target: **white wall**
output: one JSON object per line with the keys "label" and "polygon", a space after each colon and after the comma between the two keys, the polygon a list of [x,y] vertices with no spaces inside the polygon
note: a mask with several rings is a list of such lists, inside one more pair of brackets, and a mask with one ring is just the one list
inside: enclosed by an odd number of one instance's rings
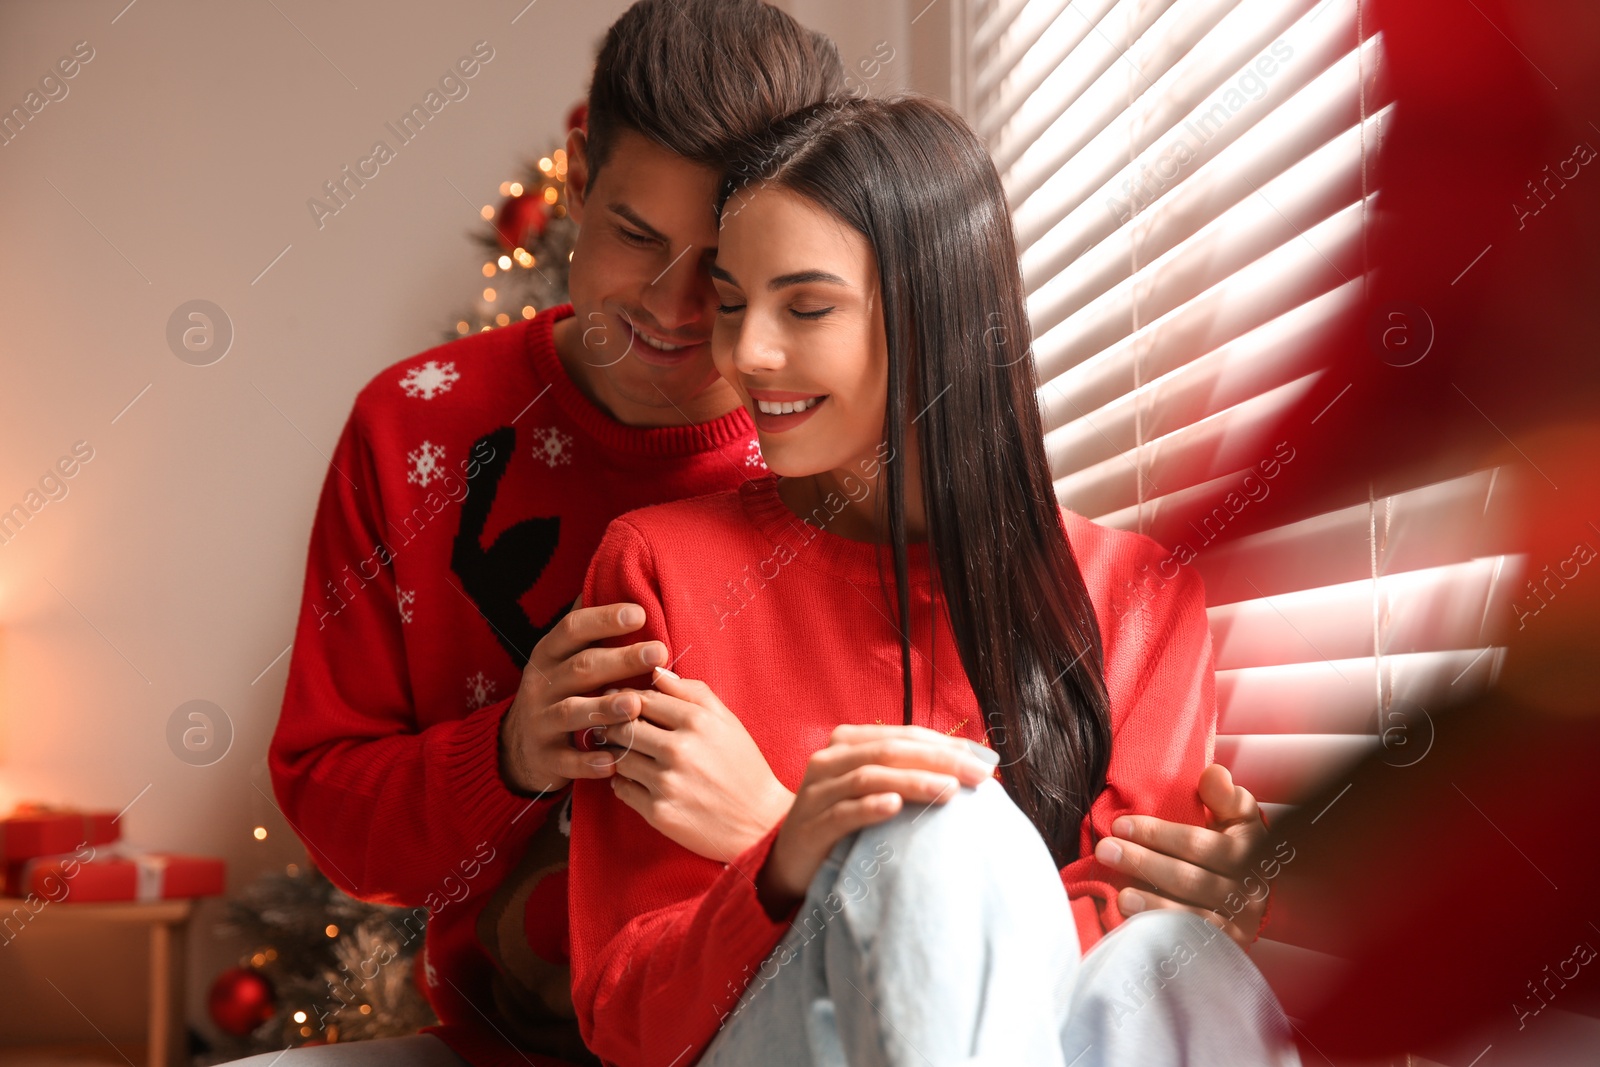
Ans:
{"label": "white wall", "polygon": [[[78,441],[94,455],[0,552],[0,812],[22,798],[122,810],[124,837],[137,846],[226,856],[232,889],[304,853],[272,804],[263,758],[281,700],[311,518],[329,453],[357,390],[377,369],[434,343],[453,310],[478,288],[480,254],[466,236],[522,156],[555,146],[567,108],[582,96],[595,43],[626,0],[367,5],[113,1],[0,5],[0,110],[16,106],[82,40],[94,54],[0,155],[0,512],[20,502]],[[912,27],[907,3],[793,0],[784,7],[838,39],[847,66],[877,91],[945,76],[937,49],[919,69],[909,62],[912,35],[938,29],[938,6]],[[371,144],[481,39],[495,58],[321,230],[306,203]],[[8,1004],[6,1041],[82,1026],[37,977],[99,968],[96,953],[65,960],[37,928],[0,952],[0,1001]],[[168,748],[167,723],[177,706],[198,698],[221,706],[236,735],[228,755],[208,768],[186,765]],[[165,337],[173,309],[198,298],[222,307],[236,332],[227,356],[209,367],[180,362]],[[218,908],[204,907],[191,950],[191,1019],[202,1020],[205,984],[231,959],[208,932]],[[141,1012],[134,1000],[95,1020],[115,1036],[138,1032]]]}

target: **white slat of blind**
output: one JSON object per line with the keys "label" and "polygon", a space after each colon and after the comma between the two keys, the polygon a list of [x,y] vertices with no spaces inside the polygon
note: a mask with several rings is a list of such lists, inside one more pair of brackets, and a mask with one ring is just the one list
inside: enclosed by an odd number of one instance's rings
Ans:
{"label": "white slat of blind", "polygon": [[[1217,134],[1192,161],[1193,175],[1147,207],[1152,194],[1161,192],[1161,174],[1169,171],[1158,152],[1152,162],[1121,170],[1048,229],[1043,229],[1021,258],[1025,277],[1030,288],[1030,306],[1044,331],[1057,325],[1078,309],[1203,231],[1226,212],[1252,200],[1278,204],[1268,186],[1293,185],[1312,177],[1324,197],[1341,191],[1336,182],[1306,168],[1311,159],[1339,160],[1341,176],[1355,167],[1358,187],[1362,137],[1374,141],[1388,112],[1380,111],[1361,128],[1357,102],[1349,99],[1341,84],[1362,59],[1353,53],[1338,62],[1271,114],[1247,127],[1244,119]],[[1203,157],[1222,138],[1231,137],[1230,155]],[[1134,208],[1141,209],[1137,226],[1120,225]],[[1343,202],[1356,202],[1359,192]]]}
{"label": "white slat of blind", "polygon": [[[1037,256],[1055,247],[1048,235],[1065,218],[1081,220],[1057,242],[1072,253],[1090,247],[1112,231],[1130,210],[1147,208],[1162,194],[1177,191],[1231,144],[1265,122],[1277,121],[1281,130],[1265,136],[1263,148],[1278,161],[1263,177],[1269,177],[1339,131],[1357,124],[1360,99],[1352,90],[1353,75],[1328,73],[1353,55],[1353,29],[1347,37],[1330,32],[1343,29],[1331,15],[1305,23],[1295,23],[1282,36],[1278,56],[1271,55],[1272,42],[1265,55],[1273,72],[1269,78],[1246,82],[1242,69],[1210,94],[1183,106],[1171,105],[1163,117],[1123,115],[1121,123],[1044,175],[1044,180],[1023,199],[1015,173],[1008,188],[1016,204],[1017,227],[1031,275],[1039,270]],[[1330,126],[1326,114],[1331,107],[1344,118]],[[1295,128],[1288,138],[1280,136],[1286,116]],[[1247,167],[1260,165],[1242,157],[1234,162]],[[1309,121],[1315,129],[1300,130]]]}
{"label": "white slat of blind", "polygon": [[[1219,670],[1216,675],[1219,735],[1252,734],[1376,734],[1379,721],[1375,702],[1377,659],[1367,657],[1336,661],[1332,669],[1320,662]],[[1448,707],[1461,689],[1485,685],[1499,670],[1505,651],[1497,648],[1488,654],[1470,650],[1394,654],[1382,657],[1393,704],[1425,710]]]}
{"label": "white slat of blind", "polygon": [[[1068,102],[1059,95],[1034,102],[1001,125],[993,137],[1003,180],[1023,221],[1023,235],[1030,238],[1035,197],[1043,192],[1050,203],[1070,210],[1079,200],[1046,185],[1094,189],[1149,147],[1169,144],[1198,109],[1208,110],[1235,88],[1243,91],[1216,116],[1224,127],[1235,113],[1270,111],[1274,76],[1262,80],[1267,98],[1248,101],[1242,93],[1256,94],[1255,78],[1244,77],[1311,1],[1246,0],[1240,4],[1186,0],[1174,4],[1137,39],[1119,41],[1105,33],[1089,35],[1081,50],[1090,50],[1099,73],[1080,95]],[[1077,58],[1068,56],[1069,69]]]}
{"label": "white slat of blind", "polygon": [[[1360,138],[1354,130],[1348,139],[1341,137],[1214,219],[1196,234],[1074,312],[1043,294],[1029,302],[1030,318],[1037,315],[1036,359],[1045,385],[1059,392],[1069,389],[1072,381],[1055,382],[1091,352],[1098,353],[1181,308],[1224,280],[1230,284],[1243,270],[1281,249],[1288,250],[1273,263],[1260,265],[1260,270],[1273,271],[1280,284],[1268,287],[1275,306],[1284,311],[1283,294],[1319,293],[1360,275],[1362,205],[1358,163],[1347,159],[1341,149]],[[1342,225],[1312,233],[1331,219],[1342,219]]]}
{"label": "white slat of blind", "polygon": [[[1108,74],[1123,59],[1130,48],[1136,47],[1142,34],[1171,6],[1172,0],[1140,4],[1122,0],[1082,0],[1066,9],[1049,31],[1032,44],[1018,70],[1008,71],[997,92],[985,100],[985,121],[978,131],[991,141],[997,166],[1005,176],[1022,153],[1044,137],[1056,147],[1094,137],[1118,112],[1117,100],[1126,103],[1127,95],[1122,79]],[[1072,124],[1056,125],[1069,103],[1077,110]],[[1218,0],[1209,6],[1226,8],[1238,0]]]}
{"label": "white slat of blind", "polygon": [[991,48],[1006,34],[1025,35],[1038,32],[1054,18],[1053,9],[1066,5],[1060,0],[1052,4],[1039,3],[1034,0],[999,0],[979,5],[978,19],[970,52],[972,57],[985,57],[984,67],[993,64]]}
{"label": "white slat of blind", "polygon": [[1100,0],[1090,10],[1082,6],[1070,9],[1067,0],[1059,0],[1038,10],[1039,24],[1036,29],[1017,26],[996,40],[991,54],[986,55],[982,74],[971,88],[975,98],[985,100],[990,115],[1013,111],[1043,87],[1054,71],[1060,70],[1064,60],[1095,28],[1096,22],[1115,5],[1115,0]]}
{"label": "white slat of blind", "polygon": [[[1303,401],[1315,385],[1315,376],[1306,376],[1250,398],[1214,416],[1187,425],[1162,438],[1091,465],[1055,482],[1059,501],[1069,509],[1108,525],[1138,528],[1165,543],[1179,533],[1188,511],[1174,510],[1175,519],[1167,523],[1162,507],[1173,502],[1180,507],[1197,495],[1202,496],[1222,487],[1212,483],[1220,478],[1238,486],[1246,472],[1273,454],[1272,436],[1282,424],[1287,412]],[[1136,527],[1109,521],[1112,517],[1138,519]],[[1176,492],[1180,486],[1188,495]]]}
{"label": "white slat of blind", "polygon": [[1509,530],[1469,518],[1501,515],[1508,479],[1500,470],[1485,470],[1361,504],[1209,547],[1202,546],[1192,531],[1189,541],[1199,553],[1193,564],[1204,580],[1208,603],[1215,606],[1277,595],[1319,585],[1330,585],[1370,578],[1374,568],[1367,535],[1375,517],[1383,532],[1375,568],[1383,574],[1422,569],[1442,561],[1497,557],[1510,549]]}
{"label": "white slat of blind", "polygon": [[[1356,306],[1360,296],[1354,281],[1300,304],[1209,351],[1218,319],[1192,315],[1189,323],[1172,322],[1137,339],[1148,354],[1142,361],[1146,373],[1158,376],[1146,386],[1134,388],[1135,345],[1120,342],[1079,375],[1069,390],[1059,381],[1040,393],[1048,451],[1054,469],[1078,471],[1121,455],[1130,466],[1138,461],[1125,454],[1138,447],[1140,437],[1157,439],[1317,371],[1310,343]],[[1119,527],[1136,525],[1139,516],[1107,510],[1096,519]],[[1205,353],[1184,364],[1196,351]]]}
{"label": "white slat of blind", "polygon": [[1337,676],[1336,660],[1372,655],[1374,602],[1389,619],[1381,654],[1482,648],[1487,613],[1496,593],[1503,596],[1512,576],[1505,557],[1492,557],[1332,585],[1209,608],[1216,669],[1320,661]]}

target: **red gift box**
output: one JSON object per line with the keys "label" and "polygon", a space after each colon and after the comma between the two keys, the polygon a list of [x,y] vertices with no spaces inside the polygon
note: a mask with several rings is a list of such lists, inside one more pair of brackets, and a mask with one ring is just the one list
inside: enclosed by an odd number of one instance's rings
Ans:
{"label": "red gift box", "polygon": [[120,830],[114,812],[98,812],[56,808],[37,804],[21,804],[0,823],[0,860],[7,863],[37,857],[71,852],[84,844],[99,845],[114,843],[120,838]]}
{"label": "red gift box", "polygon": [[7,864],[6,891],[9,896],[22,898],[32,894],[57,902],[147,901],[220,895],[225,891],[225,862],[219,858],[169,853],[137,853],[125,851],[109,851],[87,858],[84,853],[38,857]]}

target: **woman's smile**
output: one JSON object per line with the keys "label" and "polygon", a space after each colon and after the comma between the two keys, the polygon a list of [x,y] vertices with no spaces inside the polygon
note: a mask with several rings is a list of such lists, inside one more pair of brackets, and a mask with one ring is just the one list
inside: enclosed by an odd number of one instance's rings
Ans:
{"label": "woman's smile", "polygon": [[759,431],[766,433],[780,433],[791,429],[810,419],[821,404],[828,399],[828,394],[809,394],[801,392],[770,390],[748,390],[754,408],[751,413]]}

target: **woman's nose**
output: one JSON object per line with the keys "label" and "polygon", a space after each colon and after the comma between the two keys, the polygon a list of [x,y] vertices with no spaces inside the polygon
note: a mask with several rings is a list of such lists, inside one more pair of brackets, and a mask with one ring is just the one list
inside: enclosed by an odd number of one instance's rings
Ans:
{"label": "woman's nose", "polygon": [[769,372],[783,368],[786,361],[783,348],[778,338],[760,321],[760,317],[751,315],[747,312],[733,347],[733,362],[736,369],[743,373]]}

